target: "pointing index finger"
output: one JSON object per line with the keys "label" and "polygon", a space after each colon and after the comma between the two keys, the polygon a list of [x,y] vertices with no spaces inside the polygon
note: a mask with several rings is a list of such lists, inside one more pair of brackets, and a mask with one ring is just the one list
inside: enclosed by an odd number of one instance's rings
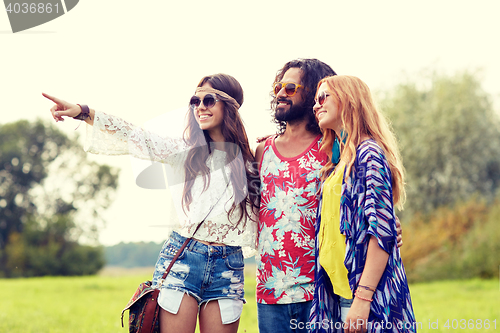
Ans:
{"label": "pointing index finger", "polygon": [[60,104],[63,102],[57,98],[52,96],[45,93],[42,93],[43,96],[48,99],[58,104]]}

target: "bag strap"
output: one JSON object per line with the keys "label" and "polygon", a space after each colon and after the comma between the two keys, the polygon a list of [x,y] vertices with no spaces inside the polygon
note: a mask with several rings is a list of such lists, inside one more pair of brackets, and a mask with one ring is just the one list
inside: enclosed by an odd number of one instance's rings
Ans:
{"label": "bag strap", "polygon": [[200,229],[201,225],[207,218],[209,216],[213,209],[220,200],[224,194],[226,190],[229,185],[229,182],[228,182],[222,194],[215,203],[211,207],[209,211],[205,217],[197,226],[194,232],[193,233],[192,237],[186,239],[179,250],[176,253],[174,257],[171,261],[169,265],[164,273],[158,286],[158,289],[160,289],[163,283],[175,262],[188,244],[191,239],[192,241],[194,234]]}

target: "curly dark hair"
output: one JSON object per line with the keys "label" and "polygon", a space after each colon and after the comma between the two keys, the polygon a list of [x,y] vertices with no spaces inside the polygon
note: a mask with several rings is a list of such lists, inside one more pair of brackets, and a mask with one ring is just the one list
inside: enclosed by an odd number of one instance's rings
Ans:
{"label": "curly dark hair", "polygon": [[[227,102],[227,98],[217,94],[218,98],[224,103],[224,116],[221,128],[222,134],[225,140],[227,157],[226,163],[230,165],[231,171],[230,177],[234,192],[234,203],[227,216],[231,217],[237,203],[241,207],[238,223],[243,219],[250,217],[251,213],[248,209],[258,209],[260,197],[259,192],[260,184],[257,170],[253,167],[254,161],[243,122],[235,105]],[[183,207],[188,209],[193,200],[191,190],[196,176],[202,174],[204,182],[204,191],[208,188],[210,181],[210,171],[206,164],[207,159],[213,150],[213,141],[206,129],[200,132],[198,124],[191,109],[188,115],[188,124],[184,132],[184,140],[194,147],[189,152],[184,165],[186,174],[186,180],[183,192]],[[242,87],[234,77],[226,74],[214,74],[202,78],[198,85],[199,88],[208,82],[214,89],[222,91],[232,97],[241,106],[244,100]],[[243,158],[244,163],[230,163],[240,156]]]}
{"label": "curly dark hair", "polygon": [[[319,134],[320,130],[313,112],[313,107],[315,103],[314,99],[319,81],[325,77],[336,75],[335,71],[328,65],[317,59],[295,59],[285,64],[277,73],[273,84],[282,80],[286,72],[291,68],[298,68],[302,70],[301,84],[305,86],[304,102],[304,106],[307,110],[308,122],[306,128],[310,132]],[[272,98],[271,105],[271,109],[273,113],[273,121],[278,125],[278,134],[281,135],[286,131],[286,122],[277,120],[275,115],[277,100],[272,90],[270,94]]]}

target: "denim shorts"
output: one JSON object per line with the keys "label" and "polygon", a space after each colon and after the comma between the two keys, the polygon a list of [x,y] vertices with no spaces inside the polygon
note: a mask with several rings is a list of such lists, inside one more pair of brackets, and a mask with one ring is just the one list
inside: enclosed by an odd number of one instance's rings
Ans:
{"label": "denim shorts", "polygon": [[[161,288],[158,302],[163,309],[173,314],[177,313],[183,297],[186,293],[196,299],[199,306],[210,301],[218,300],[222,322],[228,324],[238,320],[242,311],[242,307],[245,302],[244,295],[244,260],[241,247],[237,246],[210,246],[191,239],[172,267]],[[157,286],[163,274],[171,261],[186,239],[174,231],[160,251],[153,276],[153,285]]]}
{"label": "denim shorts", "polygon": [[346,320],[347,315],[353,302],[353,299],[347,299],[340,296],[338,296],[339,298],[339,304],[341,312],[341,318],[342,322],[345,322]]}

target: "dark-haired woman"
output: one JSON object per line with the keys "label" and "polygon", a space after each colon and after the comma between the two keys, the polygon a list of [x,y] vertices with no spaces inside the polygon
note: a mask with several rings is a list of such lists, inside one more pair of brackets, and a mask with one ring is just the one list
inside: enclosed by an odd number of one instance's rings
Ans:
{"label": "dark-haired woman", "polygon": [[[86,107],[68,103],[48,95],[43,95],[57,104],[50,108],[54,119],[59,121],[66,117],[77,117],[93,127],[86,144],[88,152],[112,155],[127,154],[168,164],[173,172],[174,184],[184,184],[177,196],[173,195],[177,203],[179,222],[162,248],[153,275],[153,285],[158,286],[162,275],[175,254],[186,238],[193,238],[174,264],[169,275],[162,283],[159,298],[161,308],[160,321],[160,332],[194,332],[198,316],[201,332],[237,332],[244,299],[243,258],[253,254],[256,246],[258,197],[258,177],[252,166],[254,159],[238,110],[243,102],[243,91],[237,80],[225,73],[203,77],[191,99],[187,119],[188,123],[183,138],[169,138],[144,130],[121,119]],[[201,226],[195,231],[201,221]]]}

